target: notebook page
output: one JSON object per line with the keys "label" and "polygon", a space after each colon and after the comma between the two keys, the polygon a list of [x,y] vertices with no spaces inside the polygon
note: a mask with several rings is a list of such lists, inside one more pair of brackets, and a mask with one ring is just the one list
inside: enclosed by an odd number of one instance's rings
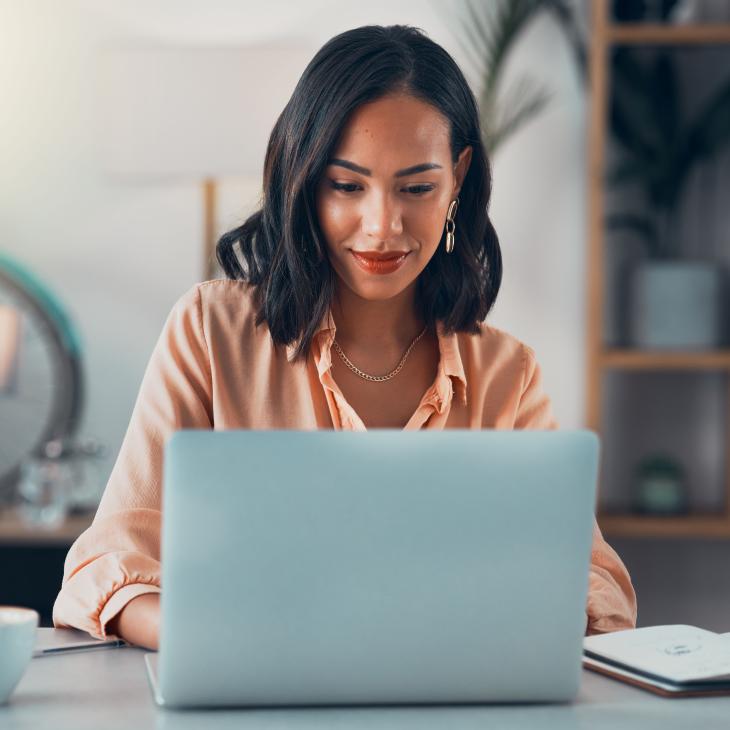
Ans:
{"label": "notebook page", "polygon": [[682,682],[713,679],[730,679],[730,642],[726,636],[687,625],[671,625],[640,628],[584,638],[584,649],[602,657],[675,682]]}

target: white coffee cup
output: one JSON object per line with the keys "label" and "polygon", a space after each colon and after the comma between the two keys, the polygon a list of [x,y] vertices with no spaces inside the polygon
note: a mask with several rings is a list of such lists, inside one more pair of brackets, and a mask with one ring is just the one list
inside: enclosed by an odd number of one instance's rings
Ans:
{"label": "white coffee cup", "polygon": [[13,606],[0,606],[0,705],[5,704],[22,677],[32,657],[39,618],[38,612],[31,609]]}

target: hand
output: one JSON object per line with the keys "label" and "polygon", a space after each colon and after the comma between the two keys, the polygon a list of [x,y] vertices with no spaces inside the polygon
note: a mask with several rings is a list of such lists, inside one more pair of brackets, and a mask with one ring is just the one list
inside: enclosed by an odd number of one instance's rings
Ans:
{"label": "hand", "polygon": [[133,598],[107,625],[107,633],[119,636],[131,644],[156,651],[159,647],[160,593],[147,593]]}

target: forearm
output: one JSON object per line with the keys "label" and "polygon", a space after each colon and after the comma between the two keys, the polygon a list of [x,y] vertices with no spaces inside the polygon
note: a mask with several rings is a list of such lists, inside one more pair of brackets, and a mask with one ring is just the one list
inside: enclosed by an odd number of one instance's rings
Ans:
{"label": "forearm", "polygon": [[160,593],[146,593],[131,600],[107,625],[106,632],[120,637],[132,644],[157,651],[159,643]]}
{"label": "forearm", "polygon": [[627,570],[617,553],[604,541],[597,524],[594,524],[594,537],[591,555],[591,564],[589,574],[589,587],[587,605],[589,620],[588,635],[613,631],[634,628],[636,624],[637,612],[636,595]]}

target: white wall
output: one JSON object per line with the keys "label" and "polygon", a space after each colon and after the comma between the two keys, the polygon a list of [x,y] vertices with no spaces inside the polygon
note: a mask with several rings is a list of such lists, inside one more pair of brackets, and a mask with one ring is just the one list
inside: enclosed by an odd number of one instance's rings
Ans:
{"label": "white wall", "polygon": [[[0,120],[0,247],[28,264],[60,294],[78,323],[85,344],[90,396],[83,431],[109,444],[108,472],[126,426],[146,361],[173,300],[201,276],[201,207],[199,190],[193,181],[168,184],[120,184],[104,176],[96,151],[97,104],[95,71],[101,49],[138,43],[240,44],[294,34],[311,44],[312,53],[337,32],[366,23],[408,23],[422,27],[458,59],[463,60],[450,29],[459,4],[453,1],[428,4],[420,1],[352,3],[279,1],[267,3],[215,0],[93,1],[0,1],[0,88],[4,111]],[[584,106],[573,68],[555,27],[540,21],[519,48],[509,68],[530,71],[556,92],[553,102],[543,117],[510,140],[494,161],[495,186],[492,212],[504,251],[506,279],[491,322],[516,334],[537,350],[559,419],[566,427],[580,424],[583,410],[583,151]],[[246,213],[243,205],[221,211],[226,225]]]}

